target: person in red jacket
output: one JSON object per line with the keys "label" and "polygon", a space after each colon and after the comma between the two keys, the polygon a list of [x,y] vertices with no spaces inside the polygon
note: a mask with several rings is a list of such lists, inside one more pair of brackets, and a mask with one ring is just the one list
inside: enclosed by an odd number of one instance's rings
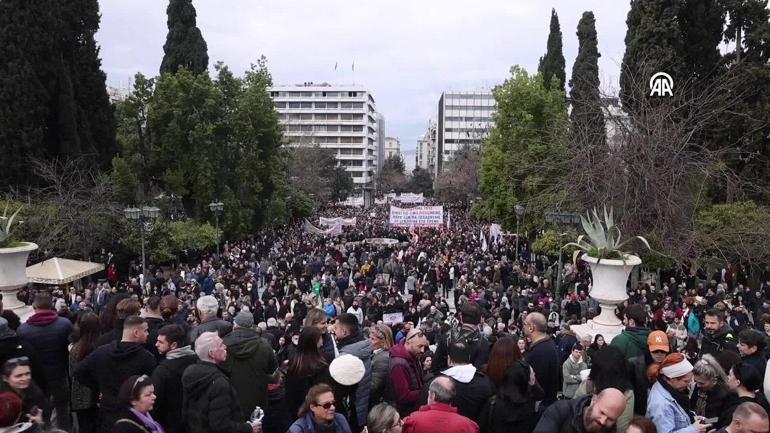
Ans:
{"label": "person in red jacket", "polygon": [[416,412],[404,419],[403,426],[403,433],[426,433],[441,432],[464,433],[479,433],[480,429],[477,423],[457,413],[457,408],[450,405],[455,395],[454,384],[450,378],[442,376],[435,379],[429,387],[428,404],[423,406]]}
{"label": "person in red jacket", "polygon": [[389,366],[390,378],[388,390],[389,398],[396,406],[400,415],[404,417],[418,408],[420,395],[424,386],[423,370],[418,357],[429,345],[428,340],[420,329],[414,328],[409,331],[402,344],[394,345],[389,352]]}

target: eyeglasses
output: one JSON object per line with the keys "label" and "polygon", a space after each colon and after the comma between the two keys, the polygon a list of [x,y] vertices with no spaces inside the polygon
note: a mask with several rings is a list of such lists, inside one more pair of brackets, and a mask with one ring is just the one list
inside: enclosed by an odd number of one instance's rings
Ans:
{"label": "eyeglasses", "polygon": [[132,395],[135,391],[138,384],[150,378],[146,375],[141,375],[143,376],[139,376],[135,381],[131,389],[131,393]]}
{"label": "eyeglasses", "polygon": [[317,404],[315,405],[324,408],[322,409],[328,410],[332,407],[336,407],[336,402],[334,401],[330,402],[329,402],[322,404]]}

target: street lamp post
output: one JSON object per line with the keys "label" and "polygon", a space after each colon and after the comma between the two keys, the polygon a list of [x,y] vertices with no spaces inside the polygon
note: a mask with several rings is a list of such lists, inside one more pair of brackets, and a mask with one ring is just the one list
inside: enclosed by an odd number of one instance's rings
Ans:
{"label": "street lamp post", "polygon": [[157,207],[144,206],[140,208],[124,208],[124,216],[130,220],[138,221],[140,226],[141,249],[142,261],[142,286],[146,280],[146,265],[145,242],[145,223],[156,220],[159,216],[161,210]]}
{"label": "street lamp post", "polygon": [[224,206],[222,202],[217,201],[209,203],[209,208],[215,216],[215,225],[217,233],[217,242],[216,249],[217,257],[219,257],[220,253],[219,245],[220,241],[219,224],[219,215],[223,212]]}
{"label": "street lamp post", "polygon": [[524,216],[525,212],[524,206],[520,204],[516,204],[514,209],[516,216],[516,261],[520,260],[519,259],[519,240],[520,232],[519,234],[520,226],[520,219]]}

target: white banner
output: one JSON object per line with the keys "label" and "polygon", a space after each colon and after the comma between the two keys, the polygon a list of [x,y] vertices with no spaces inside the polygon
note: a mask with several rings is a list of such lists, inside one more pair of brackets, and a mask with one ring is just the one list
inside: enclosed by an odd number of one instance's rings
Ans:
{"label": "white banner", "polygon": [[337,217],[331,218],[319,217],[319,225],[324,226],[332,226],[338,224],[344,226],[356,226],[356,217],[351,218],[347,218]]}
{"label": "white banner", "polygon": [[398,312],[394,313],[383,313],[383,323],[388,324],[386,325],[394,326],[398,324],[403,323],[403,313],[401,312]]}
{"label": "white banner", "polygon": [[338,224],[333,225],[330,229],[320,229],[314,226],[305,218],[303,225],[304,230],[308,233],[312,234],[321,235],[341,235],[343,232],[342,225]]}
{"label": "white banner", "polygon": [[443,206],[421,206],[413,208],[402,208],[391,206],[389,219],[390,225],[400,227],[439,227],[443,225]]}
{"label": "white banner", "polygon": [[402,193],[398,196],[397,200],[402,203],[424,203],[424,198],[423,193],[416,194],[414,193]]}

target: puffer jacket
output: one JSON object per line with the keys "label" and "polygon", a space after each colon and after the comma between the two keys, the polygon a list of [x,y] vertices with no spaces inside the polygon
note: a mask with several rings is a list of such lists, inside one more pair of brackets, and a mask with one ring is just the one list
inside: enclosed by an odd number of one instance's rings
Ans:
{"label": "puffer jacket", "polygon": [[227,376],[220,367],[210,362],[199,361],[186,369],[182,377],[183,395],[183,416],[187,423],[187,431],[191,433],[251,433],[252,429],[249,424],[245,421],[246,417],[241,410],[238,397]]}
{"label": "puffer jacket", "polygon": [[357,357],[363,362],[365,370],[364,376],[360,382],[355,386],[355,402],[356,420],[359,427],[363,427],[366,423],[367,414],[368,414],[372,372],[371,363],[372,350],[370,341],[357,334],[349,338],[341,339],[338,344],[340,355],[346,354],[350,354]]}

